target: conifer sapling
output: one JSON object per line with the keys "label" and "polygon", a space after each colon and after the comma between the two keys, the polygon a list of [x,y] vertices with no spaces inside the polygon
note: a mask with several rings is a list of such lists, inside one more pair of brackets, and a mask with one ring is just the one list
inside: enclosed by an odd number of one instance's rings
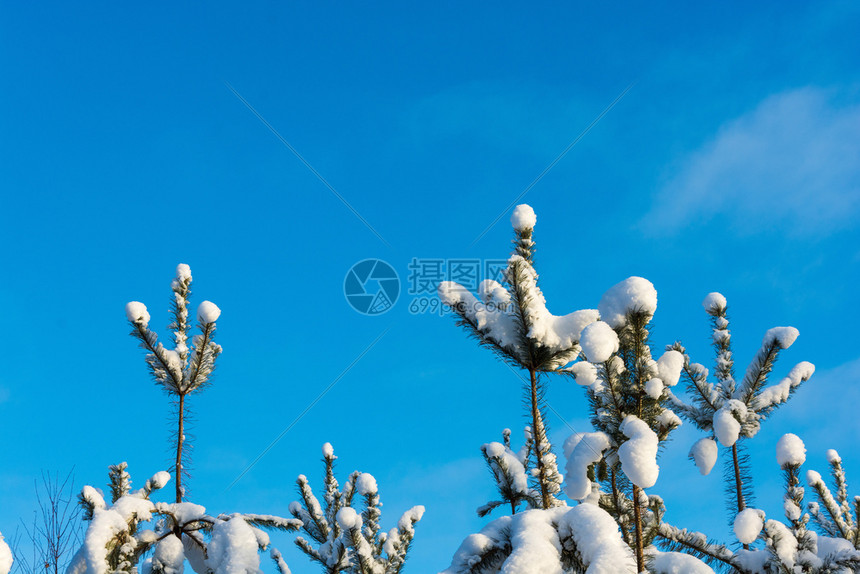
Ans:
{"label": "conifer sapling", "polygon": [[126,304],[126,315],[132,327],[131,335],[140,341],[140,346],[147,351],[145,360],[156,383],[174,400],[176,427],[173,442],[175,446],[175,456],[172,470],[175,477],[175,501],[181,502],[187,491],[182,479],[187,477],[189,458],[189,446],[187,442],[187,399],[189,395],[199,392],[208,386],[216,361],[222,350],[214,341],[216,322],[220,315],[220,309],[211,301],[204,301],[198,306],[197,317],[200,334],[194,336],[189,347],[188,305],[191,292],[192,275],[188,264],[179,264],[171,287],[173,298],[170,311],[173,319],[168,328],[173,331],[173,349],[168,349],[159,341],[156,333],[149,328],[150,315],[143,303],[133,301]]}

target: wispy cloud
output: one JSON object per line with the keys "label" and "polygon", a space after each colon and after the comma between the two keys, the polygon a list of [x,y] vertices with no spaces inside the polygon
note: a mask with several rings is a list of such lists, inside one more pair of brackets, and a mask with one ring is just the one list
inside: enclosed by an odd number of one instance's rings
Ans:
{"label": "wispy cloud", "polygon": [[798,235],[824,234],[851,224],[860,212],[860,104],[855,100],[850,103],[839,102],[832,92],[814,86],[776,94],[764,100],[754,110],[727,123],[710,140],[681,160],[677,173],[658,191],[652,210],[642,221],[642,226],[656,234],[669,234],[702,221],[717,217],[723,218],[740,233],[754,233],[764,227],[777,226]]}

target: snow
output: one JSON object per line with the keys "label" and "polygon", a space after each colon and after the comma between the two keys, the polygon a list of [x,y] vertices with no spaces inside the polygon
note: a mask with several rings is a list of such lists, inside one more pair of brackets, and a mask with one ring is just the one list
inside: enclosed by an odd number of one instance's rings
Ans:
{"label": "snow", "polygon": [[277,549],[273,548],[270,551],[270,556],[277,565],[279,574],[292,574],[282,555]]}
{"label": "snow", "polygon": [[495,280],[489,279],[485,279],[478,285],[478,292],[482,301],[486,304],[502,305],[510,302],[511,298],[510,294],[505,287]]}
{"label": "snow", "polygon": [[[559,507],[546,510],[535,509],[497,519],[486,525],[481,531],[466,538],[455,553],[451,566],[441,574],[462,574],[479,571],[512,574],[559,574],[563,572],[560,557],[562,547],[575,548],[586,566],[585,574],[636,574],[635,559],[629,547],[623,542],[617,525],[611,516],[596,505],[581,504],[574,507]],[[492,560],[493,568],[480,568],[482,559],[507,550],[510,554],[505,558],[504,553],[498,561]]]}
{"label": "snow", "polygon": [[814,470],[808,470],[806,474],[806,478],[807,482],[810,487],[814,487],[817,485],[824,485],[821,474]]}
{"label": "snow", "polygon": [[602,321],[597,321],[589,325],[582,330],[580,341],[581,349],[590,363],[602,363],[607,361],[619,348],[619,341],[617,335],[610,325]]}
{"label": "snow", "polygon": [[257,538],[253,530],[238,514],[234,514],[228,521],[216,521],[212,529],[212,536],[208,546],[206,562],[206,566],[215,574],[260,574]]}
{"label": "snow", "polygon": [[656,418],[660,428],[680,427],[682,425],[682,421],[675,413],[675,412],[669,409],[664,409]]}
{"label": "snow", "polygon": [[[554,334],[551,340],[543,341],[546,346],[554,347],[559,349],[570,347],[578,341],[584,328],[598,320],[599,315],[597,310],[589,309],[583,309],[561,316],[556,316],[552,315],[547,312],[551,330]],[[553,343],[556,339],[558,343]]]}
{"label": "snow", "polygon": [[81,498],[95,508],[105,508],[106,506],[103,496],[98,490],[91,486],[85,485],[82,489],[81,494]]}
{"label": "snow", "polygon": [[692,447],[689,454],[693,459],[699,471],[703,475],[708,475],[715,465],[718,455],[718,445],[712,438],[702,438],[695,442]]}
{"label": "snow", "polygon": [[678,383],[684,364],[684,358],[683,354],[675,350],[668,350],[657,360],[658,376],[662,380],[664,385],[670,387],[674,386]]}
{"label": "snow", "polygon": [[796,435],[791,433],[787,433],[780,438],[776,446],[776,456],[778,464],[782,468],[789,466],[800,466],[805,462],[806,456],[806,449],[804,444],[800,438]]}
{"label": "snow", "polygon": [[765,522],[765,528],[768,536],[773,539],[773,549],[779,558],[791,571],[797,559],[798,541],[789,529],[785,525],[778,521],[772,519]]}
{"label": "snow", "polygon": [[622,469],[632,483],[642,488],[649,488],[656,483],[659,473],[659,467],[656,461],[658,450],[658,438],[656,434],[646,423],[634,415],[627,415],[618,428],[629,440],[625,441],[617,450]]}
{"label": "snow", "polygon": [[518,231],[534,228],[536,224],[536,215],[532,207],[526,204],[519,204],[514,210],[511,217],[511,223],[514,229]]}
{"label": "snow", "polygon": [[345,530],[358,529],[362,526],[362,518],[352,507],[343,507],[338,512],[336,516],[337,523]]}
{"label": "snow", "polygon": [[151,490],[157,490],[165,487],[171,478],[169,473],[166,471],[159,471],[150,478],[148,482]]}
{"label": "snow", "polygon": [[162,357],[167,367],[173,374],[176,379],[181,379],[182,363],[179,353],[177,351],[161,347],[160,349]]}
{"label": "snow", "polygon": [[206,557],[204,548],[205,542],[200,532],[188,533],[186,532],[182,539],[185,557],[195,573],[202,574],[207,573],[208,569],[206,565]]}
{"label": "snow", "polygon": [[702,303],[702,304],[706,311],[711,312],[715,312],[719,310],[727,308],[727,300],[720,292],[710,292],[705,298]]}
{"label": "snow", "polygon": [[622,540],[618,526],[610,515],[594,504],[580,504],[567,511],[559,521],[559,533],[562,538],[572,538],[581,557],[588,566],[585,574],[619,574],[636,572],[635,560],[630,549]]}
{"label": "snow", "polygon": [[[537,283],[537,274],[529,262],[519,255],[514,255],[509,259],[506,273],[511,279],[515,274],[521,289],[529,295],[523,309],[530,327],[527,335],[531,340],[555,353],[566,351],[578,351],[576,345],[584,328],[598,319],[598,311],[588,309],[580,310],[561,316],[553,315],[546,307],[546,301]],[[479,289],[480,300],[466,288],[454,281],[443,281],[438,285],[437,292],[442,303],[454,308],[476,326],[483,336],[516,355],[520,350],[521,345],[516,318],[506,303],[510,301],[510,295],[499,283],[492,281],[483,281]],[[561,355],[559,367],[576,358],[573,354]]]}
{"label": "snow", "polygon": [[834,464],[843,462],[838,453],[835,449],[828,449],[826,452],[826,458],[829,464]]}
{"label": "snow", "polygon": [[538,510],[530,510],[519,514],[518,527],[511,534],[512,551],[505,563],[505,571],[526,574],[562,574],[559,558],[561,547],[557,532],[547,518],[549,514]]}
{"label": "snow", "polygon": [[176,269],[176,278],[179,280],[184,282],[192,280],[191,270],[189,265],[183,263],[179,263]]}
{"label": "snow", "polygon": [[545,297],[537,284],[538,276],[532,265],[520,255],[514,255],[509,258],[507,271],[509,283],[513,283],[515,275],[518,279],[520,288],[528,295],[523,306],[523,311],[527,317],[530,326],[528,336],[543,346],[555,351],[561,351],[571,348],[580,339],[581,333],[584,328],[598,319],[598,312],[594,310],[579,310],[563,316],[555,316],[547,310]]}
{"label": "snow", "polygon": [[502,347],[508,349],[516,349],[517,341],[517,327],[512,315],[500,309],[485,305],[464,287],[453,281],[443,281],[438,285],[437,290],[438,295],[443,304],[459,309],[469,320],[474,322],[479,330]]}
{"label": "snow", "polygon": [[425,507],[422,505],[416,505],[404,512],[401,516],[398,522],[398,527],[400,531],[405,533],[414,534],[413,524],[421,520],[425,512]]}
{"label": "snow", "polygon": [[767,346],[774,342],[776,342],[780,348],[785,349],[789,348],[799,335],[799,331],[796,328],[788,326],[789,327],[775,327],[768,330],[763,339],[763,346]]}
{"label": "snow", "polygon": [[197,316],[201,323],[207,324],[216,322],[220,315],[221,311],[215,304],[209,301],[203,301],[198,307]]}
{"label": "snow", "polygon": [[173,535],[168,535],[157,544],[152,559],[152,565],[155,570],[168,574],[183,574],[185,557],[183,544],[179,538]]}
{"label": "snow", "polygon": [[659,399],[662,394],[664,387],[663,381],[658,378],[653,378],[646,382],[645,387],[645,393],[651,398],[656,400]]}
{"label": "snow", "polygon": [[803,382],[807,380],[814,374],[815,366],[811,363],[804,361],[792,368],[788,375],[779,382],[762,390],[754,400],[753,405],[756,410],[774,406],[787,401],[791,391]]}
{"label": "snow", "polygon": [[135,517],[140,520],[147,521],[151,519],[152,512],[155,508],[154,504],[150,501],[146,499],[131,495],[119,497],[119,499],[112,505],[111,510],[118,513],[124,520],[129,521]]}
{"label": "snow", "polygon": [[770,560],[770,553],[765,550],[752,550],[738,549],[735,553],[735,560],[738,566],[749,572],[755,573],[766,572],[767,565]]}
{"label": "snow", "polygon": [[520,515],[504,516],[493,521],[484,526],[480,532],[467,536],[454,554],[450,567],[440,574],[461,574],[473,571],[473,567],[479,563],[483,555],[497,549],[502,550],[508,543],[505,534],[509,532],[515,520],[519,520]]}
{"label": "snow", "polygon": [[172,514],[180,525],[188,524],[206,516],[206,512],[205,507],[189,502],[181,502],[177,503],[159,503],[156,505],[159,511],[163,511]]}
{"label": "snow", "polygon": [[508,470],[508,475],[513,478],[513,487],[516,492],[527,493],[528,489],[527,478],[523,464],[518,457],[514,454],[512,450],[497,442],[492,442],[482,446],[482,449],[489,458],[497,458],[503,461]]}
{"label": "snow", "polygon": [[327,458],[332,458],[334,455],[333,451],[333,447],[330,442],[325,442],[322,447],[322,451],[324,458],[329,459]]}
{"label": "snow", "polygon": [[760,510],[752,508],[746,508],[737,514],[734,521],[733,530],[738,540],[743,544],[752,544],[756,539],[764,526],[764,513]]}
{"label": "snow", "polygon": [[567,496],[574,500],[583,500],[591,491],[592,482],[587,475],[588,467],[599,461],[602,457],[602,453],[611,446],[611,441],[608,435],[602,432],[594,432],[592,433],[576,433],[570,436],[565,443],[565,453],[567,460],[565,471],[565,482],[564,491]]}
{"label": "snow", "polygon": [[839,553],[844,552],[851,552],[855,550],[851,542],[843,538],[836,538],[820,535],[817,539],[817,555],[822,558],[829,556],[834,556]]}
{"label": "snow", "polygon": [[697,558],[688,554],[677,552],[665,552],[655,551],[652,556],[652,560],[649,565],[649,572],[656,574],[714,574],[714,570]]}
{"label": "snow", "polygon": [[594,384],[597,380],[597,370],[594,364],[585,361],[581,361],[571,366],[568,370],[572,372],[578,385],[587,386]]}
{"label": "snow", "polygon": [[744,403],[736,399],[732,399],[724,403],[720,409],[715,412],[713,419],[713,429],[716,437],[723,446],[732,447],[740,436],[741,425],[735,415],[736,414],[742,418],[747,414],[747,409]]}
{"label": "snow", "polygon": [[4,539],[2,533],[0,533],[0,574],[9,574],[13,563],[13,556],[10,548]]}
{"label": "snow", "polygon": [[133,323],[138,324],[138,323],[145,327],[147,326],[150,320],[150,316],[145,305],[142,302],[132,301],[127,303],[125,309],[128,320]]}
{"label": "snow", "polygon": [[657,293],[652,283],[644,278],[633,276],[615,285],[605,292],[598,306],[601,319],[614,328],[626,325],[626,317],[628,312],[643,312],[651,316],[655,313],[657,306]]}
{"label": "snow", "polygon": [[795,501],[789,498],[786,498],[783,503],[783,507],[784,513],[787,518],[792,521],[796,521],[800,518],[801,512],[800,508]]}
{"label": "snow", "polygon": [[107,557],[108,551],[107,546],[110,540],[119,533],[128,530],[128,525],[121,515],[111,509],[96,508],[89,526],[86,530],[83,547],[84,556],[87,566],[87,574],[107,574],[108,570]]}
{"label": "snow", "polygon": [[361,473],[356,479],[355,483],[356,489],[359,495],[364,496],[371,494],[376,494],[378,490],[376,479],[370,473]]}

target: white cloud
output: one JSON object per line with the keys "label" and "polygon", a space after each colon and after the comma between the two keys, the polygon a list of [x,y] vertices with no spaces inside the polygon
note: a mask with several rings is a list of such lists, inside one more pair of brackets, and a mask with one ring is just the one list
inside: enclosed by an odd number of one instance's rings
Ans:
{"label": "white cloud", "polygon": [[763,227],[776,225],[798,235],[821,234],[851,224],[860,212],[860,103],[841,104],[835,101],[832,93],[818,88],[804,88],[785,92],[767,98],[754,110],[725,124],[712,139],[683,159],[677,172],[658,192],[653,208],[643,221],[643,226],[657,233],[669,233],[713,217],[727,218],[730,224],[742,233],[754,233]]}

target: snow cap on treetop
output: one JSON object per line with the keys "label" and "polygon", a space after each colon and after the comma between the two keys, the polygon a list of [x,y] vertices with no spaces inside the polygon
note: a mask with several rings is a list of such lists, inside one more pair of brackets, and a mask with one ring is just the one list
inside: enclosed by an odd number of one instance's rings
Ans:
{"label": "snow cap on treetop", "polygon": [[420,521],[422,519],[425,512],[425,507],[422,505],[416,505],[404,512],[398,522],[398,527],[404,531],[413,531],[411,523]]}
{"label": "snow cap on treetop", "polygon": [[802,440],[796,435],[792,433],[787,433],[781,437],[777,443],[776,450],[777,462],[782,469],[788,466],[800,466],[805,462],[806,456],[806,449]]}
{"label": "snow cap on treetop", "polygon": [[768,345],[775,341],[781,349],[786,349],[790,347],[799,335],[799,331],[793,327],[788,326],[786,327],[775,327],[768,330],[764,336],[763,345]]}
{"label": "snow cap on treetop", "polygon": [[651,282],[641,277],[632,276],[617,284],[605,292],[598,306],[602,320],[614,328],[625,326],[628,312],[643,312],[651,316],[655,313],[657,306],[657,294],[656,290]]}
{"label": "snow cap on treetop", "polygon": [[142,302],[132,301],[127,303],[125,309],[128,320],[135,324],[139,323],[146,327],[150,320],[150,316],[145,305]]}
{"label": "snow cap on treetop", "polygon": [[764,525],[764,513],[760,510],[753,508],[747,508],[738,513],[735,519],[733,530],[739,541],[743,544],[751,544],[756,540]]}
{"label": "snow cap on treetop", "polygon": [[350,530],[354,528],[360,528],[363,521],[356,511],[350,507],[343,507],[337,512],[336,519],[339,525],[345,530]]}
{"label": "snow cap on treetop", "polygon": [[588,361],[592,363],[602,363],[608,360],[619,348],[619,340],[617,335],[608,323],[601,321],[597,321],[585,327],[582,331],[580,337],[580,345]]}
{"label": "snow cap on treetop", "polygon": [[324,458],[330,458],[334,456],[333,453],[333,446],[328,442],[327,442],[322,445],[322,451]]}
{"label": "snow cap on treetop", "polygon": [[183,281],[190,281],[192,278],[191,271],[189,265],[180,262],[176,269],[176,278]]}
{"label": "snow cap on treetop", "polygon": [[521,231],[534,228],[536,224],[536,215],[532,207],[526,204],[519,204],[514,210],[511,217],[511,224],[516,231]]}
{"label": "snow cap on treetop", "polygon": [[726,298],[720,293],[716,292],[712,292],[707,295],[703,301],[702,304],[705,310],[709,313],[715,312],[721,309],[725,309],[727,306]]}
{"label": "snow cap on treetop", "polygon": [[378,489],[376,480],[370,473],[361,473],[356,479],[356,490],[360,496],[364,496],[377,493]]}
{"label": "snow cap on treetop", "polygon": [[826,452],[826,458],[829,464],[840,463],[842,462],[841,458],[838,453],[835,449],[828,449]]}
{"label": "snow cap on treetop", "polygon": [[806,476],[807,483],[810,487],[814,488],[819,483],[823,483],[821,475],[816,471],[811,469],[807,471]]}
{"label": "snow cap on treetop", "polygon": [[220,315],[221,311],[215,304],[209,301],[204,301],[199,305],[197,315],[201,323],[207,324],[216,322]]}

